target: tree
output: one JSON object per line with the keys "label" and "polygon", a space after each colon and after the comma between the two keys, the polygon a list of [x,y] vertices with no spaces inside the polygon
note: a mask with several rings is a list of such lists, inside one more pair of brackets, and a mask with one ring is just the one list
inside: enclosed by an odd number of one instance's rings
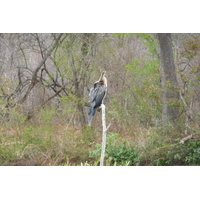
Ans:
{"label": "tree", "polygon": [[175,64],[174,63],[173,52],[172,48],[171,35],[170,33],[158,33],[157,36],[159,47],[159,51],[161,70],[161,80],[163,93],[162,96],[163,106],[162,110],[163,122],[175,122],[179,115],[179,107],[178,103],[179,97],[178,84],[176,76]]}
{"label": "tree", "polygon": [[54,43],[45,56],[44,57],[43,53],[41,53],[42,55],[42,59],[38,65],[34,70],[32,74],[31,80],[28,88],[25,94],[21,100],[20,99],[19,103],[23,103],[27,98],[29,94],[35,85],[36,85],[37,81],[37,75],[39,71],[42,68],[43,64],[45,68],[45,63],[47,59],[51,54],[54,49],[55,49],[59,42],[59,41],[61,38],[63,34],[59,34],[58,38],[55,39]]}

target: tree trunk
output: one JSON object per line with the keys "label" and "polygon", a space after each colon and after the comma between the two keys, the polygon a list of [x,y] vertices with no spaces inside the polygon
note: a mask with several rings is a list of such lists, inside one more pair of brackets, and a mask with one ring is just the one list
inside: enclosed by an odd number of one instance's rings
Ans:
{"label": "tree trunk", "polygon": [[172,46],[171,38],[171,34],[169,33],[158,33],[157,36],[159,47],[160,62],[161,68],[161,79],[163,92],[162,96],[163,106],[162,112],[163,120],[164,123],[172,122],[173,124],[178,117],[179,115],[179,97],[178,84],[176,76],[175,66],[174,62]]}

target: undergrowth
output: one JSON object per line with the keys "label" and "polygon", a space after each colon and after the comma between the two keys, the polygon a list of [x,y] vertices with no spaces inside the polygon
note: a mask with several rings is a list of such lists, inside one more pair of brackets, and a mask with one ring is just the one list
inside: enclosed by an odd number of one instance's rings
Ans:
{"label": "undergrowth", "polygon": [[0,138],[0,165],[63,165],[70,162],[73,164],[80,163],[85,160],[88,156],[88,151],[90,147],[84,141],[82,135],[77,132],[77,130],[70,128],[72,129],[65,130],[65,127],[56,125],[47,125],[41,124],[41,126],[28,125],[20,128],[16,130],[14,129],[6,129],[2,128]]}
{"label": "undergrowth", "polygon": [[[90,127],[80,128],[74,127],[69,123],[64,123],[64,118],[55,118],[55,110],[53,110],[51,115],[47,116],[49,111],[40,113],[36,119],[27,121],[23,115],[17,115],[7,123],[1,124],[0,131],[0,165],[45,166],[56,166],[60,165],[67,166],[99,166],[101,153],[101,126],[92,128]],[[200,132],[197,128],[192,137],[181,145],[180,140],[188,135],[169,127],[165,130],[161,128],[144,127],[133,125],[131,129],[119,124],[112,124],[107,133],[107,139],[105,157],[105,166],[151,166],[200,165],[200,142],[199,138]],[[115,127],[122,127],[119,129]]]}
{"label": "undergrowth", "polygon": [[[128,144],[124,138],[119,137],[119,134],[113,133],[108,133],[106,146],[105,159],[105,163],[108,165],[138,165],[139,161],[139,155],[136,146]],[[90,154],[90,158],[93,158],[97,160],[100,158],[101,154],[101,144],[96,144],[95,146],[95,150],[91,151]]]}

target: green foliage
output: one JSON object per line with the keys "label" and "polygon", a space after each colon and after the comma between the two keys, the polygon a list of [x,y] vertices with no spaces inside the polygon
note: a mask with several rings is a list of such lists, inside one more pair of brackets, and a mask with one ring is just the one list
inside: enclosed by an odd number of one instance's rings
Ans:
{"label": "green foliage", "polygon": [[[196,126],[189,120],[188,132],[194,133],[198,136],[180,144],[180,139],[186,136],[181,131],[176,132],[172,124],[160,124],[161,112],[161,104],[160,97],[162,93],[160,79],[160,67],[157,49],[157,41],[152,34],[115,33],[117,34],[103,34],[98,36],[95,41],[93,36],[87,41],[83,34],[68,34],[51,55],[52,61],[46,62],[46,68],[49,73],[42,72],[42,83],[45,90],[45,94],[50,96],[63,87],[62,91],[47,104],[41,108],[34,106],[34,110],[31,109],[32,101],[27,100],[22,106],[6,106],[13,105],[24,95],[15,92],[18,84],[18,79],[12,81],[8,78],[2,77],[2,84],[0,88],[0,124],[0,165],[74,165],[95,166],[99,165],[101,153],[101,124],[97,123],[92,127],[80,126],[79,118],[82,114],[79,108],[83,108],[88,100],[88,90],[94,80],[99,79],[99,71],[105,68],[108,73],[108,97],[105,101],[107,108],[107,121],[114,117],[107,138],[105,165],[124,165],[196,165],[200,165],[200,144]],[[200,120],[200,115],[197,111],[198,107],[196,99],[199,87],[199,53],[200,47],[199,37],[189,38],[182,44],[183,48],[176,51],[177,64],[180,68],[179,77],[185,85],[183,96],[186,103],[191,109],[197,122]],[[25,108],[37,114],[29,119]],[[179,102],[168,101],[168,106],[173,106]],[[184,118],[179,127],[183,130],[185,123]],[[39,99],[37,92],[33,91],[34,99]],[[87,115],[88,108],[84,108],[83,112]],[[173,89],[168,82],[168,89]],[[120,81],[115,85],[116,78]],[[53,78],[58,83],[54,84]],[[30,60],[27,65],[32,64]],[[185,117],[183,112],[181,118]],[[19,89],[25,92],[24,88]],[[135,49],[140,49],[139,53]]]}
{"label": "green foliage", "polygon": [[41,109],[39,115],[38,116],[41,120],[41,122],[50,123],[52,121],[56,114],[56,109],[54,108],[50,108],[52,109]]}
{"label": "green foliage", "polygon": [[187,153],[186,151],[184,162],[185,164],[194,165],[200,165],[200,140],[197,141],[189,142],[187,146],[188,146]]}
{"label": "green foliage", "polygon": [[187,39],[183,42],[184,48],[184,49],[181,53],[181,55],[189,60],[195,59],[193,58],[198,55],[200,54],[198,53],[200,49],[200,36],[196,36],[196,37],[189,38]]}
{"label": "green foliage", "polygon": [[17,152],[14,152],[12,151],[10,146],[9,143],[5,143],[5,145],[1,139],[0,152],[0,165],[4,165],[8,162],[12,161],[13,160],[17,157]]}
{"label": "green foliage", "polygon": [[142,40],[143,44],[149,49],[149,53],[147,53],[147,55],[152,56],[156,56],[158,59],[157,55],[158,55],[157,49],[158,47],[158,43],[154,36],[151,35],[153,34],[143,33],[136,33],[135,35]]}
{"label": "green foliage", "polygon": [[44,153],[47,149],[47,148],[51,147],[52,141],[53,143],[52,139],[49,134],[48,136],[48,131],[52,131],[52,127],[45,126],[41,129],[36,127],[29,127],[27,126],[17,134],[15,133],[5,136],[2,135],[1,138],[0,153],[1,151],[0,161],[0,165],[3,165],[8,163],[11,162],[11,163],[18,159],[21,160],[25,159],[27,160],[25,165],[28,165],[26,164],[30,162],[28,161],[34,157],[37,158],[42,154],[45,155],[45,153]]}
{"label": "green foliage", "polygon": [[182,165],[187,166],[187,165],[191,166],[196,165],[200,165],[200,140],[196,140],[198,141],[189,141],[185,142],[185,144],[176,143],[169,145],[167,145],[163,148],[158,148],[159,152],[158,150],[154,157],[153,155],[153,165],[161,165],[167,166]]}
{"label": "green foliage", "polygon": [[153,56],[154,57],[155,55],[157,59],[158,57],[158,53],[157,51],[158,47],[158,43],[156,39],[152,34],[148,33],[116,33],[111,35],[114,37],[117,37],[119,41],[125,36],[134,36],[138,37],[149,50],[150,51],[146,54],[149,56]]}
{"label": "green foliage", "polygon": [[20,127],[20,130],[17,132],[12,129],[8,130],[5,129],[1,130],[0,141],[0,165],[62,165],[66,163],[72,162],[71,165],[85,161],[85,157],[88,156],[89,152],[88,148],[89,144],[88,140],[87,143],[80,134],[75,134],[73,129],[66,130],[66,126],[60,130],[56,127],[45,122],[41,125],[37,126],[31,125],[27,125],[24,127]]}
{"label": "green foliage", "polygon": [[128,72],[129,76],[133,78],[127,79],[130,80],[126,82],[127,86],[127,90],[121,95],[128,95],[129,93],[129,109],[133,112],[131,112],[134,116],[137,119],[144,124],[152,124],[160,114],[161,112],[160,92],[161,92],[160,86],[159,69],[159,64],[157,61],[142,59],[138,60],[133,60],[132,64],[125,66],[125,68]]}
{"label": "green foliage", "polygon": [[27,118],[27,116],[22,111],[20,107],[20,105],[18,105],[15,107],[5,107],[6,103],[4,102],[2,102],[2,105],[0,109],[0,123],[4,125],[5,126],[10,126],[11,123],[13,125],[11,126],[17,127],[21,125],[22,124],[24,124]]}
{"label": "green foliage", "polygon": [[[137,149],[130,145],[128,145],[125,139],[119,137],[119,135],[115,133],[112,133],[107,136],[106,150],[105,157],[105,162],[110,164],[111,165],[138,165],[139,161],[139,156],[137,150]],[[98,159],[101,155],[101,144],[97,144],[96,147],[96,149],[90,152],[90,157],[93,158]]]}
{"label": "green foliage", "polygon": [[[131,64],[125,66],[124,69],[127,73],[127,79],[125,83],[124,88],[122,92],[115,95],[115,98],[110,100],[112,107],[108,112],[111,117],[116,119],[119,122],[123,122],[127,124],[130,124],[137,121],[137,122],[141,123],[146,126],[150,125],[155,124],[156,119],[161,115],[161,108],[160,95],[161,91],[160,82],[160,70],[158,61],[145,59],[140,59],[136,60],[132,60]],[[118,101],[116,99],[121,99]]]}

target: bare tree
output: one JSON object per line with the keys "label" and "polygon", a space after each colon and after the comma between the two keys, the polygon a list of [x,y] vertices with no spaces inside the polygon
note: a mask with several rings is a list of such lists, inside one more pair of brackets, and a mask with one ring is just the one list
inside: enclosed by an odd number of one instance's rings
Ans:
{"label": "bare tree", "polygon": [[[28,95],[29,95],[30,92],[36,84],[37,82],[37,75],[39,71],[42,67],[44,65],[45,67],[45,63],[47,59],[51,54],[54,49],[55,49],[58,44],[60,39],[61,39],[62,35],[63,34],[59,34],[59,35],[55,40],[52,46],[48,51],[45,56],[44,54],[43,56],[43,52],[41,52],[42,54],[42,59],[38,65],[33,72],[32,75],[31,79],[30,84],[24,96],[23,97],[18,103],[22,103],[26,100]],[[40,43],[39,44],[40,46]],[[40,47],[41,49],[41,46]]]}

